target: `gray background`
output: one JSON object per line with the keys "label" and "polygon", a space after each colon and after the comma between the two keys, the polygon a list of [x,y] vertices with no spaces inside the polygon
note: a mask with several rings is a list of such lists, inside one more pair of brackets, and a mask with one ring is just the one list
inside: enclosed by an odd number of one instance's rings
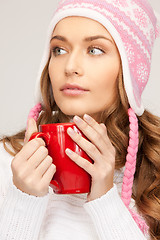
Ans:
{"label": "gray background", "polygon": [[[0,136],[7,134],[13,134],[25,127],[28,114],[30,109],[34,104],[34,92],[35,82],[38,70],[44,47],[45,41],[46,31],[55,7],[57,6],[58,0],[49,0],[45,1],[35,0],[29,0],[25,1],[21,0],[0,0],[0,77]],[[149,82],[143,94],[143,100],[145,107],[160,117],[160,109],[159,105],[160,101],[160,79],[159,75],[160,61],[160,38],[156,42],[153,53],[152,68]],[[156,11],[160,13],[160,0],[150,0],[151,4]]]}

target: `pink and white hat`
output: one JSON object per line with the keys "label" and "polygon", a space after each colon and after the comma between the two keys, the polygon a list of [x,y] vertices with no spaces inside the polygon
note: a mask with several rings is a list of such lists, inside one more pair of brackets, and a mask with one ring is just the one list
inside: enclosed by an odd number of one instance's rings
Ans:
{"label": "pink and white hat", "polygon": [[153,45],[155,40],[159,34],[159,30],[156,17],[153,10],[147,0],[61,0],[55,12],[48,28],[46,43],[37,79],[35,95],[36,103],[43,103],[40,88],[40,78],[44,67],[50,55],[49,44],[53,30],[56,24],[62,19],[69,16],[83,16],[97,21],[103,25],[111,34],[118,48],[121,57],[125,90],[131,107],[138,116],[142,115],[144,111],[144,107],[141,99],[142,93],[148,81],[150,73],[152,52]]}

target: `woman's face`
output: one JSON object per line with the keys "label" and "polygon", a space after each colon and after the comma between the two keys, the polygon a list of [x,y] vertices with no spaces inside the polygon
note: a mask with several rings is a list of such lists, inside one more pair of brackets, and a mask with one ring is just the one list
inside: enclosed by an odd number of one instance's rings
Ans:
{"label": "woman's face", "polygon": [[51,58],[49,64],[49,74],[52,86],[54,98],[56,103],[63,113],[69,115],[73,116],[75,115],[82,116],[86,113],[88,114],[98,121],[101,112],[113,103],[117,93],[117,80],[120,68],[120,57],[116,46],[110,34],[100,23],[85,17],[67,17],[60,21],[56,26],[53,32],[50,45],[51,51]]}

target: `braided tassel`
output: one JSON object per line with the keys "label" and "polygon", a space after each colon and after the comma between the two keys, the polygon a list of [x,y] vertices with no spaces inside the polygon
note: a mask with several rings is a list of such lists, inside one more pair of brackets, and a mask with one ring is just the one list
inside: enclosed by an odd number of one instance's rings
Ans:
{"label": "braided tassel", "polygon": [[136,116],[132,109],[130,108],[128,111],[130,124],[130,128],[129,137],[130,137],[129,141],[129,145],[127,151],[128,153],[126,157],[125,171],[124,173],[122,189],[121,197],[126,207],[130,207],[129,206],[131,199],[132,193],[132,189],[134,177],[136,166],[136,159],[138,148],[138,121]]}
{"label": "braided tassel", "polygon": [[124,174],[122,187],[121,198],[125,205],[127,207],[131,214],[133,218],[143,233],[146,233],[148,231],[148,227],[145,222],[146,221],[142,220],[140,216],[136,213],[129,209],[129,205],[131,200],[132,193],[132,189],[135,171],[136,169],[136,161],[138,149],[139,140],[138,135],[138,120],[133,110],[130,108],[129,110],[128,108],[129,121],[130,121],[129,144],[127,151],[126,161]]}
{"label": "braided tassel", "polygon": [[40,103],[39,103],[37,104],[30,110],[27,121],[27,126],[26,130],[28,127],[28,122],[29,118],[34,118],[35,121],[37,121],[40,111],[41,113],[42,107]]}

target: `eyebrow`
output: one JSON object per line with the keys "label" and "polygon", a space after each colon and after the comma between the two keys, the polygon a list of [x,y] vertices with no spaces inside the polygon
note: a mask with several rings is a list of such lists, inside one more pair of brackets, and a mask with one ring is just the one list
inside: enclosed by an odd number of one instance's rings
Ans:
{"label": "eyebrow", "polygon": [[[87,42],[99,39],[104,39],[111,42],[112,43],[114,42],[110,39],[102,35],[95,35],[97,36],[92,36],[84,38],[83,41]],[[50,44],[53,39],[57,39],[64,42],[68,42],[68,41],[65,37],[59,35],[53,36],[50,41]]]}

